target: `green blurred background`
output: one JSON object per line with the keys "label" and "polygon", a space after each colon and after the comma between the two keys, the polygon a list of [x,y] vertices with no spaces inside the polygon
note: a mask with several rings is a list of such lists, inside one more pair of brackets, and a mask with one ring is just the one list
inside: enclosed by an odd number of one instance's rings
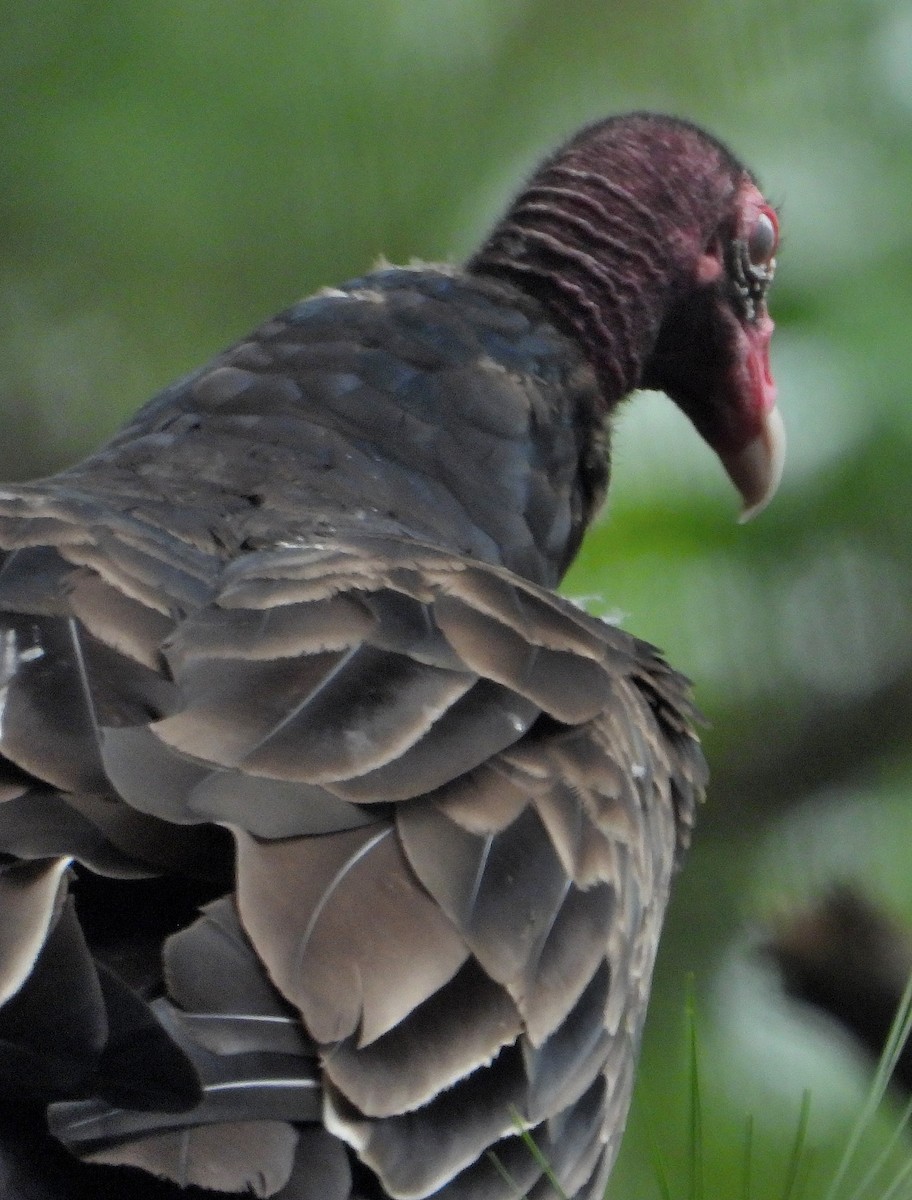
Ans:
{"label": "green blurred background", "polygon": [[792,451],[778,502],[750,527],[734,524],[735,499],[714,458],[663,397],[641,396],[619,420],[614,486],[606,518],[592,534],[566,589],[659,645],[697,681],[715,779],[669,919],[646,1040],[640,1093],[611,1196],[647,1200],[661,1193],[648,1152],[649,1130],[667,1158],[673,1196],[688,1193],[684,998],[688,973],[695,974],[700,1024],[707,1196],[738,1196],[746,1116],[754,1113],[754,1199],[780,1196],[802,1091],[811,1088],[811,1196],[816,1196],[861,1101],[867,1068],[828,1028],[783,1000],[756,950],[766,918],[835,879],[858,879],[893,912],[912,920],[912,613],[910,329],[912,302],[912,10],[908,1],[601,0],[155,0],[151,4],[47,0],[0,4],[0,469],[8,479],[44,473],[82,455],[150,394],[304,293],[361,272],[376,260],[461,258],[474,246],[534,161],[579,124],[614,111],[647,106],[697,118],[734,145],[782,208],[783,243],[771,307],[779,325],[772,356]]}

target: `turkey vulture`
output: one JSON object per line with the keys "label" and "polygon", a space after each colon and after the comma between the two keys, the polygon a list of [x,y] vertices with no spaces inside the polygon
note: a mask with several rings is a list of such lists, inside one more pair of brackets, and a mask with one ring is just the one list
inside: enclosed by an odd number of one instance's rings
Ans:
{"label": "turkey vulture", "polygon": [[[687,684],[653,648],[554,594],[607,490],[609,421],[620,400],[638,386],[665,389],[717,453],[752,515],[777,486],[784,442],[769,368],[767,295],[778,241],[777,219],[748,170],[721,143],[686,121],[638,113],[585,128],[541,167],[467,265],[385,268],[301,301],[150,402],[95,454],[57,476],[0,491],[0,852],[0,1146],[5,1198],[245,1194],[289,1200],[482,1200],[600,1196],[622,1133],[662,913],[706,778]],[[545,1173],[519,1132],[528,1130],[551,1165]]]}

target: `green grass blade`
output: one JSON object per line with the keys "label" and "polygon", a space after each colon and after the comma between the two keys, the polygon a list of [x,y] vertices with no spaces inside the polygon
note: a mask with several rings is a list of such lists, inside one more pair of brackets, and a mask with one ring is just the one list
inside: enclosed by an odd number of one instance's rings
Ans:
{"label": "green grass blade", "polygon": [[[888,1189],[880,1194],[878,1200],[897,1200],[901,1193],[899,1190],[901,1186],[912,1178],[912,1160],[910,1160],[898,1172],[893,1182]],[[912,1189],[902,1194],[905,1200],[912,1194]]]}
{"label": "green grass blade", "polygon": [[704,1200],[705,1191],[704,1182],[704,1156],[702,1103],[699,1068],[698,1038],[696,1020],[696,1006],[694,980],[692,975],[688,980],[687,1013],[689,1059],[690,1129],[690,1185],[689,1192],[690,1200]]}
{"label": "green grass blade", "polygon": [[912,1118],[912,1098],[905,1105],[901,1116],[891,1136],[869,1169],[865,1174],[849,1200],[863,1200],[864,1196],[873,1188],[878,1175],[886,1168],[889,1160]]}
{"label": "green grass blade", "polygon": [[856,1154],[861,1139],[882,1101],[900,1053],[912,1029],[912,976],[910,976],[903,993],[868,1094],[850,1134],[845,1150],[826,1194],[824,1200],[835,1200]]}
{"label": "green grass blade", "polygon": [[754,1119],[752,1114],[748,1114],[746,1120],[744,1151],[742,1163],[742,1181],[741,1200],[750,1200],[753,1153]]}
{"label": "green grass blade", "polygon": [[500,1160],[497,1154],[489,1150],[487,1156],[500,1176],[515,1193],[514,1200],[527,1200],[526,1194],[520,1187]]}
{"label": "green grass blade", "polygon": [[528,1130],[523,1130],[521,1136],[524,1142],[561,1200],[568,1200],[546,1157],[537,1144]]}
{"label": "green grass blade", "polygon": [[[538,1146],[530,1131],[525,1126],[519,1110],[513,1109],[512,1115],[517,1131],[534,1159],[554,1189],[560,1200],[568,1200],[546,1156]],[[515,1184],[503,1168],[503,1177],[515,1187]]]}
{"label": "green grass blade", "polygon": [[798,1123],[786,1173],[786,1182],[782,1200],[798,1200],[798,1193],[797,1188],[801,1165],[805,1157],[806,1146],[810,1112],[811,1094],[806,1088],[803,1093]]}
{"label": "green grass blade", "polygon": [[656,1128],[651,1101],[646,1098],[645,1089],[641,1087],[640,1094],[640,1105],[643,1115],[643,1121],[650,1158],[660,1195],[660,1200],[672,1200],[672,1195],[668,1171],[664,1156],[655,1133]]}

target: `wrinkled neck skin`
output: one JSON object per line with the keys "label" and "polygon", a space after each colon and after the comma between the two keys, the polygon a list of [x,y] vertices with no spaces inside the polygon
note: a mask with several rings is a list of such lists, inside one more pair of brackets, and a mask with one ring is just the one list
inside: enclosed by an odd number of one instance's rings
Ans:
{"label": "wrinkled neck skin", "polygon": [[728,171],[720,172],[718,160],[683,162],[683,171],[647,148],[632,155],[629,147],[620,147],[614,158],[602,148],[598,168],[591,167],[592,145],[584,144],[558,156],[539,171],[468,266],[469,271],[505,278],[544,305],[555,324],[577,340],[596,370],[607,413],[640,384],[665,315],[693,282],[697,262],[715,228],[720,213],[737,186]]}

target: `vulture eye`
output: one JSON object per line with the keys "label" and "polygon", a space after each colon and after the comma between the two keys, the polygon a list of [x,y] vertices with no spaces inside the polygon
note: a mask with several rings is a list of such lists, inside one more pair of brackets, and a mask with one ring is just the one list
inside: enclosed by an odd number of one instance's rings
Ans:
{"label": "vulture eye", "polygon": [[773,209],[765,208],[760,211],[755,224],[747,239],[747,250],[750,263],[754,266],[767,266],[775,253],[778,245],[778,223]]}

